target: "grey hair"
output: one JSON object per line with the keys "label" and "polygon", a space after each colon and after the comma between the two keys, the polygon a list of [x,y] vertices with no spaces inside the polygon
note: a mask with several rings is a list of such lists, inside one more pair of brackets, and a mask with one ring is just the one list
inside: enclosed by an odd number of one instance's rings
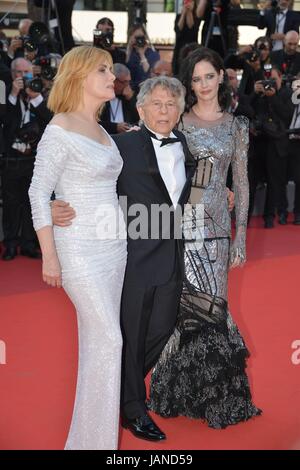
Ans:
{"label": "grey hair", "polygon": [[116,77],[119,77],[121,75],[126,75],[130,74],[130,69],[129,71],[128,67],[123,64],[119,63],[115,63],[114,65],[113,63],[113,70]]}
{"label": "grey hair", "polygon": [[32,63],[28,60],[23,57],[19,57],[15,59],[11,62],[11,71],[14,72],[17,67],[17,66],[20,61],[24,61],[29,65],[31,66],[29,67],[32,67]]}
{"label": "grey hair", "polygon": [[147,99],[152,93],[155,88],[159,86],[164,89],[169,90],[172,96],[176,98],[180,114],[182,114],[184,110],[185,106],[185,88],[179,80],[173,77],[161,76],[150,78],[142,83],[140,90],[137,96],[137,100],[136,107],[143,107]]}

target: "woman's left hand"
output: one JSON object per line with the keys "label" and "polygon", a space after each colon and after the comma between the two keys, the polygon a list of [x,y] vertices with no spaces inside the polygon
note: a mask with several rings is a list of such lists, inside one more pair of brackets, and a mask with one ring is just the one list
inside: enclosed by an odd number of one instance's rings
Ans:
{"label": "woman's left hand", "polygon": [[229,268],[231,269],[236,267],[241,266],[245,263],[246,259],[246,251],[243,243],[242,243],[236,238],[232,243],[230,250]]}

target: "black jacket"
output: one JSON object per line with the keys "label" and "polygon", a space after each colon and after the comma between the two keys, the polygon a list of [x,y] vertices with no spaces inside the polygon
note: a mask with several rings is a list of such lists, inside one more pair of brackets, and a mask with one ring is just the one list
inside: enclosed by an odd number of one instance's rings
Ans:
{"label": "black jacket", "polygon": [[[123,96],[118,98],[121,100],[124,118],[124,122],[131,124],[137,124],[139,120],[139,116],[136,107],[136,99],[135,94],[130,100],[126,100]],[[111,122],[110,109],[110,104],[108,101],[105,105],[101,114],[100,123],[106,130],[110,134],[117,134],[117,123]]]}
{"label": "black jacket", "polygon": [[[20,102],[20,97],[18,96],[16,105],[12,105],[7,98],[7,111],[5,117],[3,118],[4,128],[5,152],[8,155],[10,155],[12,150],[11,148],[14,141],[15,141],[16,135],[18,131],[21,126],[22,118],[22,114]],[[52,117],[52,114],[47,107],[45,100],[43,100],[39,106],[35,107],[31,106],[30,110],[32,114],[32,120],[36,120],[39,125],[39,133],[41,138],[45,128]]]}
{"label": "black jacket", "polygon": [[262,123],[262,136],[269,140],[273,140],[279,156],[284,157],[287,155],[289,139],[287,134],[278,134],[278,138],[269,135],[264,127],[264,123],[272,122],[280,124],[279,129],[282,128],[282,131],[288,129],[293,115],[294,106],[291,99],[292,91],[290,88],[285,87],[281,87],[274,96],[269,97],[254,93],[251,98],[251,104],[255,111],[255,114],[257,121]]}
{"label": "black jacket", "polygon": [[[143,125],[141,130],[124,133],[113,137],[118,147],[123,160],[123,168],[118,180],[118,196],[127,196],[127,226],[130,230],[130,223],[136,218],[134,214],[129,214],[129,209],[134,210],[134,204],[141,204],[148,209],[148,234],[151,234],[151,207],[155,204],[160,205],[164,204],[168,209],[173,205],[163,180],[160,174],[155,152],[151,139],[146,129]],[[159,239],[133,239],[128,236],[128,258],[126,272],[126,282],[145,287],[161,285],[167,282],[172,275],[176,262],[180,267],[183,276],[183,239],[163,239],[162,235],[165,231],[166,227],[162,225],[158,227]],[[182,206],[187,203],[191,187],[191,179],[195,169],[195,161],[188,149],[184,135],[180,131],[173,130],[174,134],[179,137],[182,143],[185,155],[186,181],[179,200],[178,204]],[[174,220],[171,216],[170,231],[172,235]]]}
{"label": "black jacket", "polygon": [[277,65],[277,67],[281,70],[283,74],[289,74],[295,76],[300,72],[300,53],[296,52],[295,54],[291,55],[286,54],[284,50],[279,50],[271,53],[271,62]]}
{"label": "black jacket", "polygon": [[[258,28],[261,29],[267,28],[266,36],[271,36],[275,32],[276,26],[276,12],[272,10],[266,10],[264,15],[259,15]],[[286,18],[283,32],[285,35],[288,31],[293,30],[299,33],[300,17],[300,13],[290,10],[287,11]]]}

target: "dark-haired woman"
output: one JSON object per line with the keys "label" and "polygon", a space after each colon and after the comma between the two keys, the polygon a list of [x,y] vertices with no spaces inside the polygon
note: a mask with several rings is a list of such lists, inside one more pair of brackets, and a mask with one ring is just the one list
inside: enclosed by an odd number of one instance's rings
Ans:
{"label": "dark-haired woman", "polygon": [[[246,259],[246,235],[248,204],[247,157],[248,141],[248,119],[241,116],[236,117],[226,112],[230,97],[224,66],[219,55],[212,50],[201,48],[191,53],[184,66],[182,80],[187,90],[187,105],[181,125],[191,151],[198,163],[190,199],[192,204],[202,204],[204,208],[204,238],[192,242],[186,236],[185,251],[185,276],[177,327],[152,373],[149,405],[150,409],[165,417],[184,416],[204,419],[212,428],[223,428],[260,414],[260,410],[253,405],[248,381],[245,371],[248,352],[239,331],[228,310],[227,299],[227,285],[228,269],[242,265]],[[227,202],[226,176],[230,162],[233,172],[236,214],[236,232],[234,240],[231,239],[231,222]],[[193,227],[201,227],[201,219],[197,220],[198,209],[194,214]]]}

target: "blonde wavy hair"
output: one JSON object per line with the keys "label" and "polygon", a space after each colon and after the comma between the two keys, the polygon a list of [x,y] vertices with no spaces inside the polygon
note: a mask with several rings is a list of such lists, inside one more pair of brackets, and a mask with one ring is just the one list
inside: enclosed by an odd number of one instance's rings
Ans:
{"label": "blonde wavy hair", "polygon": [[[55,77],[53,86],[50,92],[47,104],[48,108],[56,114],[71,112],[76,110],[83,99],[83,82],[89,73],[95,69],[99,63],[108,64],[112,68],[112,59],[110,53],[104,50],[90,46],[80,46],[72,49],[64,56],[59,66],[58,71]],[[97,112],[99,116],[102,105]]]}

